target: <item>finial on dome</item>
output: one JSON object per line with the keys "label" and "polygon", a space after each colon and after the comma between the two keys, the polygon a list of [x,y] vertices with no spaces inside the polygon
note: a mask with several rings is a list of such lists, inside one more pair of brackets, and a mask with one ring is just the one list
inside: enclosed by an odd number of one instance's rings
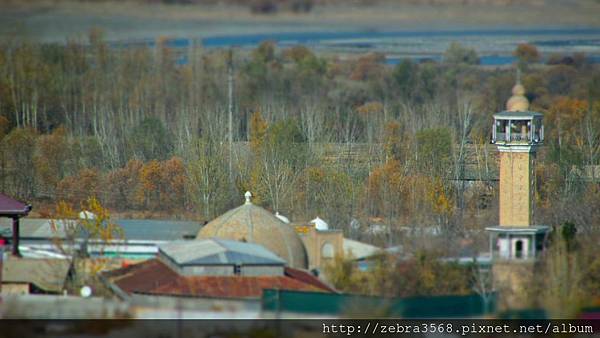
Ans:
{"label": "finial on dome", "polygon": [[526,91],[524,87],[521,83],[521,73],[519,68],[517,68],[516,83],[512,90],[512,95],[509,99],[506,104],[506,111],[527,111],[529,107],[529,102],[525,95]]}
{"label": "finial on dome", "polygon": [[251,200],[252,196],[251,192],[250,191],[246,191],[245,195],[244,193],[245,199],[245,204],[252,204]]}

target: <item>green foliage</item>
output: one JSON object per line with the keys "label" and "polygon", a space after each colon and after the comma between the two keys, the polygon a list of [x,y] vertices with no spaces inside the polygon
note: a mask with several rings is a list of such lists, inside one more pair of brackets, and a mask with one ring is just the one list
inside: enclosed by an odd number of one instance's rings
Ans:
{"label": "green foliage", "polygon": [[130,137],[131,151],[133,155],[145,160],[164,160],[170,155],[173,146],[172,141],[172,136],[161,121],[156,118],[146,118],[137,126],[131,131]]}
{"label": "green foliage", "polygon": [[476,51],[473,49],[465,47],[457,42],[452,42],[448,48],[444,53],[444,62],[451,64],[465,64],[472,65],[479,64],[480,61]]}
{"label": "green foliage", "polygon": [[409,98],[415,89],[417,77],[418,77],[418,66],[409,59],[405,59],[394,68],[393,73],[393,77],[399,88],[401,95],[406,98]]}
{"label": "green foliage", "polygon": [[513,54],[518,60],[521,65],[525,65],[525,64],[538,62],[540,59],[540,54],[535,46],[526,43],[522,43],[518,45]]}
{"label": "green foliage", "polygon": [[13,186],[12,190],[16,192],[16,197],[26,199],[32,198],[35,194],[36,188],[35,184],[36,180],[36,176],[34,158],[36,142],[38,135],[36,131],[30,128],[14,128],[2,141],[3,158],[7,161],[11,161],[7,165],[11,164],[10,171],[5,173],[10,179],[8,182]]}
{"label": "green foliage", "polygon": [[391,256],[383,255],[373,258],[370,262],[370,267],[368,271],[359,271],[351,259],[345,259],[341,257],[336,258],[326,270],[326,277],[337,289],[350,293],[394,297],[430,296],[451,295],[465,295],[471,292],[471,267],[441,261],[438,253],[427,251],[416,252],[414,259],[404,260]]}
{"label": "green foliage", "polygon": [[416,133],[417,153],[419,165],[424,171],[444,176],[449,172],[447,172],[452,156],[452,138],[450,130],[447,128],[433,128],[422,130]]}
{"label": "green foliage", "polygon": [[[448,178],[455,178],[463,164],[455,152],[453,136],[461,130],[464,104],[473,108],[465,137],[469,171],[475,178],[489,179],[496,174],[494,155],[484,144],[490,132],[491,113],[503,110],[515,80],[514,69],[463,66],[477,62],[475,51],[455,43],[447,50],[445,63],[405,61],[394,67],[387,66],[383,54],[366,54],[353,59],[321,54],[300,45],[280,51],[273,43],[265,43],[253,50],[233,49],[233,152],[227,146],[228,59],[223,51],[193,47],[187,51],[188,63],[181,66],[165,38],[158,39],[155,51],[144,47],[112,48],[104,39],[102,31],[95,29],[89,33],[89,43],[70,39],[65,45],[13,40],[0,43],[0,112],[3,141],[0,162],[2,191],[20,198],[54,200],[63,194],[76,203],[88,194],[80,185],[83,179],[97,197],[111,208],[175,214],[166,207],[185,208],[195,216],[209,217],[237,204],[244,190],[251,190],[262,205],[288,213],[291,218],[304,219],[319,214],[335,226],[348,230],[350,219],[364,220],[371,216],[383,217],[393,227],[411,224],[465,223],[465,216],[455,212],[463,199],[478,201],[481,193],[492,200],[498,189],[483,184],[477,188],[453,189]],[[581,55],[572,55],[573,61],[524,69],[522,78],[532,109],[544,113],[546,147],[541,148],[537,174],[536,217],[551,225],[573,220],[583,233],[597,218],[597,211],[583,207],[600,197],[589,174],[593,165],[598,165],[598,133],[600,122],[599,65],[583,63]],[[474,225],[493,223],[496,211],[486,203],[470,212]],[[170,162],[173,175],[161,175],[171,155],[181,156],[181,164]],[[65,140],[55,140],[53,131],[62,125],[65,129]],[[310,146],[303,135],[310,136]]]}
{"label": "green foliage", "polygon": [[566,245],[568,251],[569,250],[570,251],[574,249],[576,244],[575,239],[576,241],[576,236],[577,230],[576,225],[572,222],[566,221],[568,222],[563,223],[561,227],[560,228],[560,233]]}

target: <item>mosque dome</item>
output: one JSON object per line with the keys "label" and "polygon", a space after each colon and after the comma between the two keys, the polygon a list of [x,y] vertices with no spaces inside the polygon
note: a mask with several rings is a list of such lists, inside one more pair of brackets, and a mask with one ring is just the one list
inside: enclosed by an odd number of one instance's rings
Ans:
{"label": "mosque dome", "polygon": [[526,91],[523,85],[518,83],[512,89],[512,95],[509,99],[506,104],[506,111],[518,112],[517,111],[523,112],[528,111],[529,106],[529,102],[525,95]]}
{"label": "mosque dome", "polygon": [[292,226],[286,224],[266,210],[254,204],[250,201],[251,195],[248,191],[245,196],[247,201],[242,205],[229,211],[213,220],[201,228],[197,235],[197,239],[219,238],[259,244],[273,252],[286,261],[291,267],[305,269],[308,267],[308,259],[305,247],[301,239]]}

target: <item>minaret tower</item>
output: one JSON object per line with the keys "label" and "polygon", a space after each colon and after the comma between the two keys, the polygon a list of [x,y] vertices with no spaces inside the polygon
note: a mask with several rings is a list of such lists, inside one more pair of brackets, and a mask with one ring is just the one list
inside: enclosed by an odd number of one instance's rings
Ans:
{"label": "minaret tower", "polygon": [[543,115],[529,110],[529,102],[525,95],[525,90],[517,75],[517,83],[512,90],[512,97],[506,102],[506,110],[495,114],[492,137],[492,143],[496,145],[499,152],[500,162],[499,226],[485,228],[490,234],[490,249],[493,266],[493,277],[496,288],[500,291],[507,291],[508,305],[519,304],[510,300],[510,295],[519,294],[519,290],[526,287],[526,282],[533,269],[533,263],[543,248],[544,240],[549,228],[545,226],[533,224],[533,203],[535,184],[534,176],[536,153],[544,138]]}

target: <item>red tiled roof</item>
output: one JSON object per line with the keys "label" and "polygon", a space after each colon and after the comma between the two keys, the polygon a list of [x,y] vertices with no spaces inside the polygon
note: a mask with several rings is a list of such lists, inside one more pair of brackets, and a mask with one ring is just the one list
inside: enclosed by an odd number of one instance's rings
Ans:
{"label": "red tiled roof", "polygon": [[127,293],[205,297],[226,298],[257,298],[261,297],[263,289],[277,289],[303,291],[315,291],[332,292],[333,290],[313,276],[300,270],[286,268],[285,276],[181,276],[156,258],[103,274],[106,278]]}
{"label": "red tiled roof", "polygon": [[31,206],[0,193],[0,215],[25,215],[29,213]]}

